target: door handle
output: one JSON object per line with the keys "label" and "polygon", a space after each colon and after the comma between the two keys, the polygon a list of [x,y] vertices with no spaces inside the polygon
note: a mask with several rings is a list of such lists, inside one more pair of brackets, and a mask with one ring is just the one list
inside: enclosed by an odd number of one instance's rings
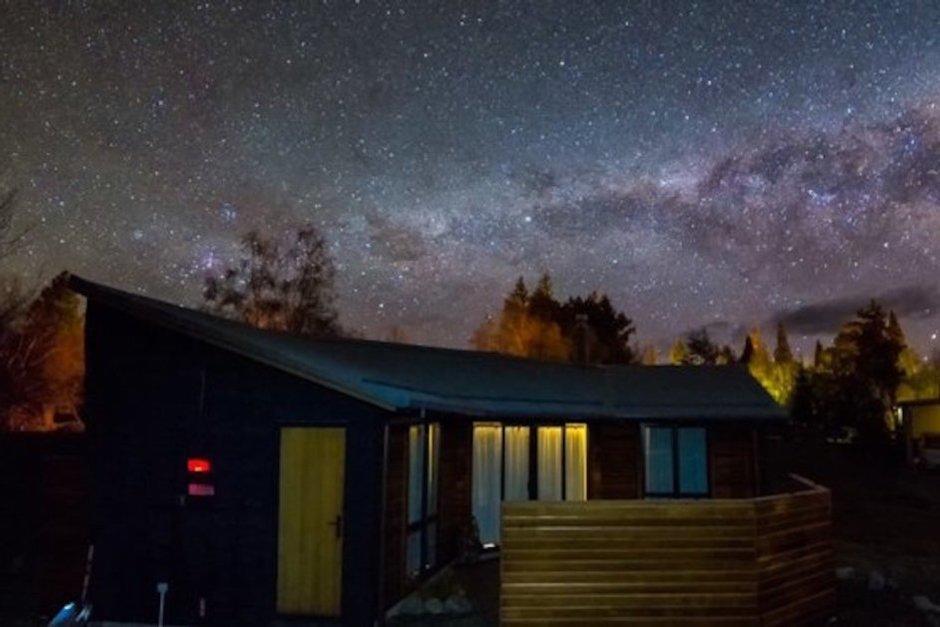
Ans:
{"label": "door handle", "polygon": [[343,521],[341,515],[337,515],[333,521],[328,523],[329,525],[334,526],[335,536],[338,539],[342,538],[343,530]]}

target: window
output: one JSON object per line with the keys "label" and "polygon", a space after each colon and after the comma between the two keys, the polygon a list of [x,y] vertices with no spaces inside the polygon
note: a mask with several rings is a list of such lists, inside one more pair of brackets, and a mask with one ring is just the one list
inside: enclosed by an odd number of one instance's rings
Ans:
{"label": "window", "polygon": [[409,465],[407,502],[408,516],[408,532],[406,542],[406,568],[409,576],[416,577],[436,564],[436,536],[438,505],[438,488],[440,433],[440,427],[438,423],[411,425],[409,431]]}
{"label": "window", "polygon": [[705,429],[698,427],[682,427],[646,426],[643,430],[645,461],[645,491],[648,496],[703,496],[708,494],[707,442]]}
{"label": "window", "polygon": [[500,540],[500,503],[504,500],[585,500],[587,496],[587,428],[586,424],[570,423],[559,425],[534,427],[496,423],[475,423],[473,430],[473,460],[472,483],[473,514],[477,522],[480,540],[486,546],[493,546]]}

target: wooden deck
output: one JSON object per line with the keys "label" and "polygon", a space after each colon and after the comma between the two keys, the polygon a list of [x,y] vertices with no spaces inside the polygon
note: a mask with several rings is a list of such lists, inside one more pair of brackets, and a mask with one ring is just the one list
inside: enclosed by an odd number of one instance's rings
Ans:
{"label": "wooden deck", "polygon": [[834,607],[835,583],[830,532],[830,495],[828,490],[806,481],[799,492],[750,499],[589,501],[585,502],[516,502],[503,504],[500,618],[504,625],[542,624],[717,625],[790,625],[811,623],[827,616]]}

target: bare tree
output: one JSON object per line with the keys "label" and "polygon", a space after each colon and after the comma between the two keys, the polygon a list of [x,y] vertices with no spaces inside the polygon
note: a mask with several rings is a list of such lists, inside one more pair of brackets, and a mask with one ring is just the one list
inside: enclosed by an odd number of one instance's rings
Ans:
{"label": "bare tree", "polygon": [[256,327],[286,331],[297,334],[319,337],[342,335],[334,305],[334,266],[323,238],[315,227],[307,226],[296,231],[290,244],[285,247],[273,239],[252,231],[243,238],[243,256],[237,263],[225,269],[221,274],[208,277],[205,284],[204,295],[208,310],[222,316],[241,320]]}

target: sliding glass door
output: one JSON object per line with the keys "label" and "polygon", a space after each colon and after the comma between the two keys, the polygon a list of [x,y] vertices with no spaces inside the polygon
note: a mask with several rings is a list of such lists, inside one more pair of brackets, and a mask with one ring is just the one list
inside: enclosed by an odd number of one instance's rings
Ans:
{"label": "sliding glass door", "polygon": [[500,423],[475,423],[473,430],[473,461],[472,494],[473,514],[477,522],[481,542],[487,547],[498,543],[500,535],[500,503],[504,500],[585,500],[587,496],[587,425],[578,423],[545,426],[507,425]]}

